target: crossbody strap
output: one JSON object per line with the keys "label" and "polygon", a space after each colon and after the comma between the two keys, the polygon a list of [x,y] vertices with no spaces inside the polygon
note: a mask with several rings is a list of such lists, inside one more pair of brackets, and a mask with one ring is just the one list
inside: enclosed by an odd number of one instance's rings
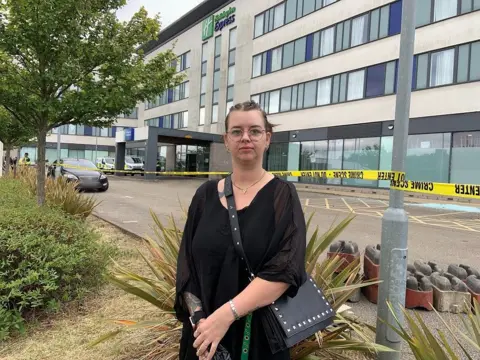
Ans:
{"label": "crossbody strap", "polygon": [[[249,280],[253,282],[254,275],[245,254],[242,242],[238,217],[233,191],[231,176],[230,175],[225,178],[224,189],[224,193],[226,198],[234,247],[237,254],[246,265],[249,276]],[[248,360],[249,356],[250,342],[251,334],[252,314],[250,313],[246,317],[242,346],[241,360]]]}
{"label": "crossbody strap", "polygon": [[224,193],[226,198],[231,228],[233,244],[234,244],[234,248],[237,254],[246,265],[249,276],[251,282],[255,277],[252,269],[246,257],[242,242],[238,217],[233,191],[231,176],[231,174],[225,178],[224,189]]}

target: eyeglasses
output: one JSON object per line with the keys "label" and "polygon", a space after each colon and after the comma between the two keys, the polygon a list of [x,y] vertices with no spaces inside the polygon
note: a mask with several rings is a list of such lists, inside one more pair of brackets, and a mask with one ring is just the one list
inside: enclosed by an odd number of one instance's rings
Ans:
{"label": "eyeglasses", "polygon": [[[249,136],[250,140],[255,142],[261,140],[265,131],[266,130],[262,129],[254,128],[255,129],[250,129],[247,131]],[[235,141],[239,141],[243,138],[244,134],[244,130],[240,129],[233,129],[227,133],[231,140]]]}

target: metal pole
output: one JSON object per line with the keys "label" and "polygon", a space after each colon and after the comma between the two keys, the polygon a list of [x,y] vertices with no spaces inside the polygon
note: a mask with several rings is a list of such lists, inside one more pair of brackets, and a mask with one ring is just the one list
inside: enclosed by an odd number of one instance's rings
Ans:
{"label": "metal pole", "polygon": [[[402,312],[400,307],[405,305],[408,244],[408,218],[404,208],[404,192],[390,189],[389,206],[385,212],[382,221],[380,278],[383,282],[379,285],[376,342],[389,347],[399,352],[383,352],[378,355],[378,360],[395,360],[401,358],[401,338],[382,321],[395,326],[397,325],[387,305],[387,301],[391,303],[399,320],[403,322]],[[397,89],[394,128],[393,143],[392,170],[401,172],[405,171],[405,159],[407,147],[412,80],[413,62],[415,35],[415,0],[403,0]]]}
{"label": "metal pole", "polygon": [[62,126],[59,126],[57,129],[57,161],[59,162],[61,158],[61,132]]}

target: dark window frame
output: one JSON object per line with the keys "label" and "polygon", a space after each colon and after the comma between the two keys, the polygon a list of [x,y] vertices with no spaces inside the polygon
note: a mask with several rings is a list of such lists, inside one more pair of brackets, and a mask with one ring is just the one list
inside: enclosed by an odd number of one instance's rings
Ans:
{"label": "dark window frame", "polygon": [[[399,34],[390,35],[389,32],[391,23],[390,14],[390,10],[392,5],[402,1],[403,0],[398,0],[391,3],[387,4],[381,6],[356,15],[350,18],[337,23],[332,24],[301,37],[292,40],[288,42],[275,47],[253,55],[252,59],[257,56],[261,56],[265,53],[282,46],[282,59],[281,68],[267,73],[262,71],[265,68],[262,63],[261,70],[259,75],[253,76],[253,69],[251,79],[256,78],[280,71],[328,56],[359,47],[377,41],[399,35]],[[315,33],[320,32],[320,39],[319,43],[321,44],[321,32],[330,28],[330,27],[334,27],[334,51],[328,55],[321,56],[321,48],[318,57],[313,56],[311,60],[306,60],[305,62],[284,67],[284,51],[283,47],[304,37],[306,38],[311,35],[315,36]],[[344,32],[345,23],[350,22],[354,19],[361,16],[368,15],[368,28],[370,31],[370,27],[372,14],[375,10],[379,10],[379,18],[378,37],[373,41],[369,30],[368,32],[368,41],[364,43],[352,47],[351,45],[352,25],[349,29],[348,47],[344,47]],[[480,11],[480,9],[474,10],[461,14],[460,11],[461,0],[457,0],[457,15],[449,18],[444,19],[434,22],[416,27],[416,29],[456,18],[457,17]],[[388,6],[388,14],[387,35],[380,37],[381,24],[382,20],[382,9],[387,8]],[[337,37],[340,25],[342,28],[342,37],[341,48],[338,50]],[[434,7],[432,7],[430,16],[433,20],[434,12]],[[472,9],[473,9],[473,0],[472,1]],[[328,5],[329,6],[335,4],[335,3]],[[294,55],[295,53],[295,46],[294,48]]]}
{"label": "dark window frame", "polygon": [[[254,40],[259,38],[298,20],[322,10],[322,9],[340,2],[342,0],[337,0],[330,4],[324,5],[324,0],[320,0],[322,5],[317,8],[317,4],[319,0],[314,1],[315,3],[314,10],[307,14],[303,14],[304,4],[304,0],[296,0],[295,8],[296,8],[295,18],[291,21],[287,23],[286,21],[287,19],[286,15],[287,13],[287,4],[288,0],[286,0],[273,6],[255,15],[254,16],[254,25],[255,23],[255,19],[259,16],[264,15],[264,30],[261,35],[255,36],[255,25],[253,31],[253,38]],[[272,17],[274,17],[275,11],[275,8],[282,5],[283,4],[285,8],[283,16],[283,24],[276,28],[273,27],[275,22],[274,18],[273,19],[272,29],[268,31],[265,31],[265,26],[266,22],[265,20],[270,11],[272,12]],[[301,16],[298,16],[298,2],[301,1],[302,5],[302,12]]]}
{"label": "dark window frame", "polygon": [[[304,100],[302,100],[302,109],[298,108],[298,87],[314,81],[317,83],[315,100],[317,104],[318,86],[318,82],[325,79],[331,79],[330,94],[330,104],[317,105],[315,107],[320,107],[371,99],[386,96],[390,96],[396,94],[397,90],[398,74],[398,59],[392,60],[350,70],[346,72],[334,74],[317,79],[313,79],[303,82],[269,90],[267,92],[252,94],[251,97],[257,96],[261,99],[267,96],[272,91],[280,90],[280,100],[283,89],[291,88],[291,102],[290,110],[284,111],[279,107],[279,113],[301,110],[304,108]],[[412,75],[412,91],[419,91],[450,86],[461,85],[476,82],[480,82],[480,79],[476,80],[471,80],[470,70],[472,59],[472,54],[471,49],[474,44],[480,44],[480,40],[469,42],[417,54],[414,55],[414,61],[417,62],[420,55],[428,54],[427,83],[427,87],[423,89],[416,89],[416,82],[418,67],[414,67],[415,72]],[[431,54],[443,51],[447,51],[453,49],[455,50],[454,63],[453,83],[447,84],[436,86],[430,86],[430,78]],[[383,95],[371,96],[367,97],[366,94],[368,75],[368,68],[384,64],[384,77],[386,85],[388,64],[395,61],[394,92],[387,94],[384,87]],[[348,77],[350,73],[358,72],[364,70],[363,96],[359,99],[347,100],[348,94]],[[458,56],[459,48],[465,45],[469,45],[468,69],[469,69],[467,81],[462,82],[458,82],[458,74],[457,70],[458,64]],[[345,101],[340,101],[340,92],[342,75],[347,75],[346,86]],[[334,102],[335,78],[338,78],[338,101]],[[296,97],[295,101],[292,97]]]}

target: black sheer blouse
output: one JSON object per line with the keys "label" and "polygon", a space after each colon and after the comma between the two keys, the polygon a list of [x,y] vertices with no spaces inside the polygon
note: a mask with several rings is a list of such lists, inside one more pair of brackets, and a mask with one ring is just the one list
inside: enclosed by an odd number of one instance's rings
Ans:
{"label": "black sheer blouse", "polygon": [[[180,360],[188,360],[197,359],[193,345],[193,332],[188,318],[189,314],[182,297],[184,291],[189,291],[200,299],[207,316],[241,292],[249,283],[245,266],[235,253],[231,233],[228,212],[219,199],[217,188],[218,181],[209,181],[200,186],[193,198],[189,209],[178,260],[175,309],[177,318],[183,322],[182,340],[180,346]],[[257,194],[249,206],[238,211],[238,216],[244,249],[256,276],[268,281],[283,282],[290,285],[288,292],[290,296],[294,296],[299,288],[306,280],[305,264],[306,236],[306,227],[304,215],[295,187],[287,181],[274,177]],[[249,360],[279,360],[290,359],[288,350],[272,356],[259,315],[261,309],[253,313]],[[240,359],[244,326],[244,319],[232,324],[221,343],[230,353],[234,360]]]}

